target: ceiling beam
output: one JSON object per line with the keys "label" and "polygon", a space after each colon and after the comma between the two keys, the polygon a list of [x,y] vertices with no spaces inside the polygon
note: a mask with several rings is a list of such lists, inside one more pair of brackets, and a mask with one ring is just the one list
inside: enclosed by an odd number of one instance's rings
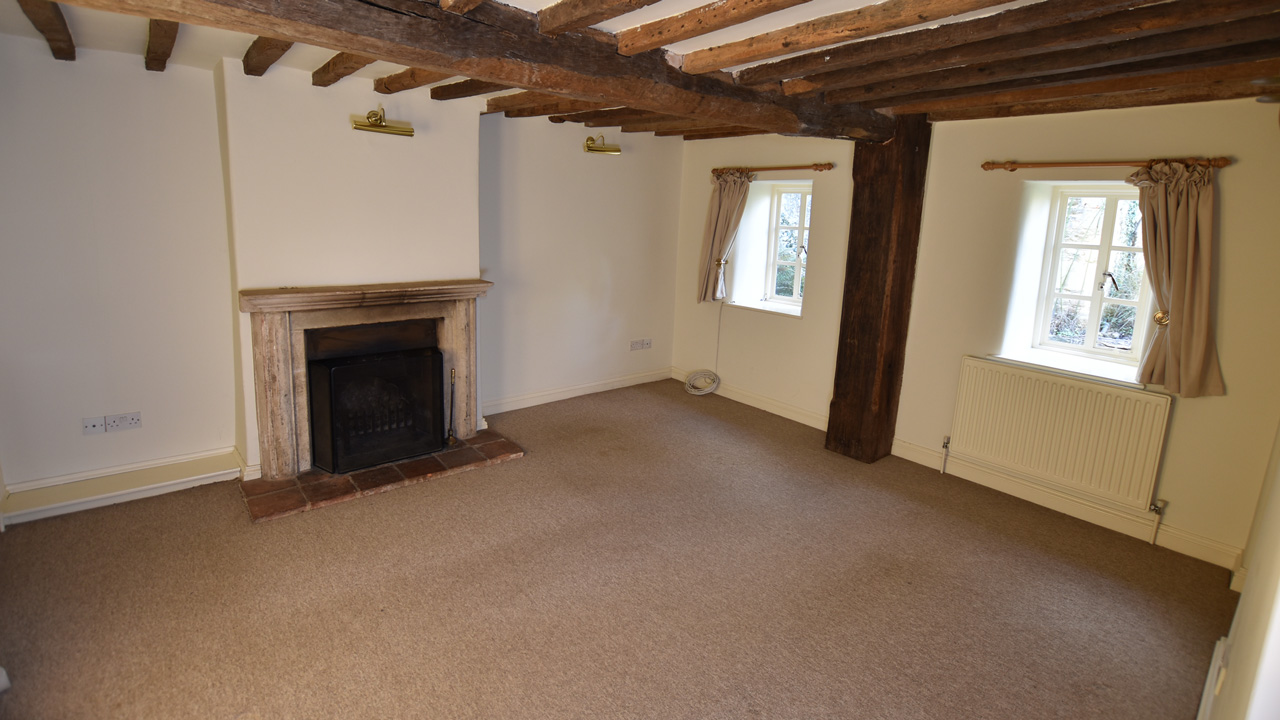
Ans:
{"label": "ceiling beam", "polygon": [[889,107],[943,99],[970,97],[1008,91],[1041,87],[1058,87],[1079,83],[1148,75],[1157,73],[1187,71],[1276,58],[1280,56],[1280,39],[1242,45],[1094,68],[1073,72],[1059,73],[986,84],[925,91],[899,96],[881,98],[871,103],[879,107]]}
{"label": "ceiling beam", "polygon": [[621,31],[616,34],[619,52],[624,55],[633,55],[721,29],[780,10],[806,3],[811,0],[719,0],[692,10]]}
{"label": "ceiling beam", "polygon": [[570,122],[583,123],[600,120],[606,120],[619,117],[625,119],[642,117],[654,114],[647,111],[643,111],[625,107],[588,111],[566,114],[554,115],[548,118],[551,122],[558,123]]}
{"label": "ceiling beam", "polygon": [[1002,81],[1041,77],[1188,54],[1280,38],[1280,14],[1274,13],[1267,16],[1236,21],[1088,48],[1052,52],[1005,61],[982,63],[916,75],[825,93],[826,101],[834,103],[873,103],[885,98],[995,83]]}
{"label": "ceiling beam", "polygon": [[440,7],[445,10],[458,14],[464,14],[476,8],[484,0],[440,0]]}
{"label": "ceiling beam", "polygon": [[539,31],[548,35],[556,35],[564,32],[581,29],[652,4],[659,0],[562,0],[541,10],[537,14]]}
{"label": "ceiling beam", "polygon": [[374,58],[347,52],[340,52],[312,73],[312,85],[319,87],[327,87],[352,74],[375,61]]}
{"label": "ceiling beam", "polygon": [[958,45],[1075,22],[1163,0],[1045,0],[1040,2],[972,20],[947,24],[931,29],[913,31],[860,41],[742,69],[736,73],[737,83],[749,87],[840,68],[853,67],[900,57],[926,53]]}
{"label": "ceiling beam", "polygon": [[682,133],[688,131],[706,131],[720,126],[714,123],[698,121],[682,118],[667,118],[653,120],[625,123],[621,125],[620,130],[625,133],[668,131],[678,131]]}
{"label": "ceiling beam", "polygon": [[846,42],[960,14],[1003,4],[1009,0],[886,0],[880,3],[820,18],[734,42],[685,54],[680,68],[687,73],[699,74],[805,50]]}
{"label": "ceiling beam", "polygon": [[374,85],[375,91],[382,94],[391,94],[432,84],[454,77],[452,73],[435,71],[418,68],[409,68],[395,74],[376,79]]}
{"label": "ceiling beam", "polygon": [[[1077,83],[1059,86],[1023,89],[968,97],[929,101],[894,106],[892,110],[897,114],[933,114],[972,109],[1066,100],[1071,98],[1134,92],[1143,90],[1197,87],[1203,88],[1259,78],[1280,76],[1280,59],[1273,59],[1191,70],[1150,74]],[[1258,94],[1267,94],[1264,85]]]}
{"label": "ceiling beam", "polygon": [[165,20],[150,19],[148,33],[148,41],[144,58],[145,69],[149,71],[163,72],[174,48],[179,27],[179,23]]}
{"label": "ceiling beam", "polygon": [[505,117],[512,118],[534,117],[556,115],[573,112],[604,108],[609,106],[603,103],[566,98],[562,98],[545,104],[509,109],[504,112]]}
{"label": "ceiling beam", "polygon": [[[945,111],[929,114],[930,121],[943,121],[1053,114],[1093,110],[1126,108],[1213,101],[1253,97],[1268,94],[1267,86],[1254,85],[1247,81],[1238,81],[1229,83],[1148,89],[1111,94],[1077,97],[1067,99]],[[1270,92],[1276,92],[1276,86],[1271,86]]]}
{"label": "ceiling beam", "polygon": [[497,3],[484,3],[463,17],[421,0],[337,0],[319,3],[307,0],[74,0],[75,4],[102,10],[218,27],[259,35],[268,35],[404,65],[452,71],[457,75],[519,87],[549,89],[560,95],[617,106],[630,106],[700,119],[713,119],[781,134],[881,141],[893,134],[893,121],[887,115],[852,106],[834,110],[813,99],[768,96],[709,77],[695,77],[675,71],[658,52],[629,57],[620,56],[614,47],[586,33],[567,33],[553,40],[537,33],[535,16]]}
{"label": "ceiling beam", "polygon": [[76,56],[75,45],[61,9],[56,3],[45,0],[17,0],[18,5],[35,28],[46,40],[54,57],[59,60],[74,61]]}
{"label": "ceiling beam", "polygon": [[996,62],[1061,50],[1070,50],[1118,42],[1263,15],[1280,10],[1280,0],[1220,0],[1211,4],[1198,0],[1175,0],[1167,3],[1124,11],[1074,23],[959,45],[927,53],[786,80],[782,87],[786,94],[801,94],[860,86],[933,71],[981,62]]}
{"label": "ceiling beam", "polygon": [[763,131],[746,128],[738,128],[734,129],[723,129],[704,132],[687,132],[682,135],[683,139],[687,141],[717,139],[750,136],[764,134]]}
{"label": "ceiling beam", "polygon": [[584,126],[590,128],[619,127],[624,124],[672,118],[672,116],[661,113],[648,111],[633,111],[628,114],[620,112],[614,115],[583,121]]}
{"label": "ceiling beam", "polygon": [[252,76],[261,76],[293,46],[293,42],[259,35],[250,45],[243,58],[244,74]]}
{"label": "ceiling beam", "polygon": [[468,79],[459,82],[433,87],[430,92],[432,99],[437,100],[449,100],[465,98],[513,89],[509,86],[481,80]]}

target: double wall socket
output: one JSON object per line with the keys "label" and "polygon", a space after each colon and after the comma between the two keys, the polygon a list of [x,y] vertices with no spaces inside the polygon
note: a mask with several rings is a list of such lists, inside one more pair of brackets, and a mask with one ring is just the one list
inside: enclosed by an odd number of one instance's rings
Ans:
{"label": "double wall socket", "polygon": [[105,428],[107,432],[119,431],[139,428],[141,425],[141,416],[140,412],[133,412],[122,414],[105,416]]}
{"label": "double wall socket", "polygon": [[652,340],[648,338],[633,340],[630,343],[630,350],[634,351],[652,348]]}

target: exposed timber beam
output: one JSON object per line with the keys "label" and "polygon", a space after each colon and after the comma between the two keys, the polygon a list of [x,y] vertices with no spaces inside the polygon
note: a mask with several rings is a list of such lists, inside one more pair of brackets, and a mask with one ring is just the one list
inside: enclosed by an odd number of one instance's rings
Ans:
{"label": "exposed timber beam", "polygon": [[1199,52],[1094,68],[1079,71],[1038,76],[995,83],[925,91],[870,101],[876,106],[889,107],[932,101],[971,97],[1025,89],[1059,87],[1080,83],[1148,76],[1159,73],[1187,71],[1272,59],[1280,57],[1280,40],[1266,41]]}
{"label": "exposed timber beam", "polygon": [[273,0],[267,3],[256,0],[73,0],[78,6],[213,26],[258,35],[267,35],[410,66],[452,71],[457,75],[530,89],[551,88],[559,95],[616,106],[630,106],[698,119],[712,119],[781,134],[881,141],[892,135],[894,122],[887,115],[852,106],[832,110],[814,99],[767,96],[713,78],[692,76],[675,71],[660,53],[646,53],[629,58],[618,54],[616,48],[588,33],[567,33],[553,39],[537,33],[535,16],[497,3],[483,3],[464,17],[419,0],[380,0],[376,5],[362,0]]}
{"label": "exposed timber beam", "polygon": [[482,0],[440,0],[440,7],[445,10],[458,14],[464,14],[474,9],[481,4]]}
{"label": "exposed timber beam", "polygon": [[822,73],[784,81],[783,88],[787,94],[803,94],[871,84],[932,71],[984,62],[1008,60],[1055,51],[1077,49],[1119,42],[1263,15],[1280,10],[1280,0],[1228,0],[1207,4],[1201,0],[1174,0],[1168,3],[1119,12],[1080,22],[966,44],[922,54]]}
{"label": "exposed timber beam", "polygon": [[[1147,90],[1168,89],[1187,90],[1191,88],[1204,89],[1262,78],[1280,76],[1280,58],[1193,70],[1141,75],[1078,83],[1060,86],[1034,88],[952,99],[927,101],[892,107],[895,114],[911,114],[924,113],[932,115],[943,113],[1045,102],[1066,101],[1072,98],[1091,98],[1095,96],[1126,94]],[[1260,95],[1268,93],[1267,86],[1254,85]]]}
{"label": "exposed timber beam", "polygon": [[1040,102],[1017,103],[997,106],[943,111],[929,114],[930,118],[938,121],[997,118],[1076,112],[1089,110],[1112,109],[1214,101],[1253,97],[1280,92],[1280,86],[1259,86],[1244,80],[1212,84],[1158,88]]}
{"label": "exposed timber beam", "polygon": [[243,58],[244,74],[252,76],[261,76],[293,46],[293,42],[273,38],[265,36],[259,36],[250,45]]}
{"label": "exposed timber beam", "polygon": [[[1280,38],[1280,12],[1261,17],[1235,21],[1094,47],[1052,52],[1005,61],[982,63],[910,76],[826,93],[824,98],[833,103],[861,103],[911,94],[1068,73],[1152,59],[1168,58],[1209,50],[1243,45]],[[1160,69],[1176,69],[1177,64]]]}
{"label": "exposed timber beam", "polygon": [[75,46],[63,13],[56,3],[45,0],[17,0],[18,5],[33,25],[45,38],[54,57],[60,60],[74,61],[76,57]]}
{"label": "exposed timber beam", "polygon": [[[723,132],[737,132],[748,129],[736,126],[714,126],[700,129],[697,133],[707,134]],[[694,134],[695,131],[687,130],[659,130],[654,132],[655,137],[682,137],[687,134]]]}
{"label": "exposed timber beam", "polygon": [[685,72],[699,74],[791,53],[850,41],[939,19],[1003,4],[1008,0],[885,0],[880,3],[820,18],[738,41],[690,53],[684,56],[681,67]]}
{"label": "exposed timber beam", "polygon": [[[662,113],[647,111],[633,111],[629,113],[623,112],[610,116],[584,121],[584,126],[590,128],[618,127],[624,124],[664,119],[672,117]],[[628,110],[624,108],[619,110]]]}
{"label": "exposed timber beam", "polygon": [[620,130],[625,133],[648,132],[666,131],[670,130],[683,132],[696,131],[706,131],[720,126],[714,123],[692,120],[681,118],[665,118],[652,120],[631,122],[622,124]]}
{"label": "exposed timber beam", "polygon": [[493,113],[504,112],[508,110],[549,104],[562,98],[551,94],[533,91],[526,91],[490,98],[486,102],[486,113]]}
{"label": "exposed timber beam", "polygon": [[347,52],[340,52],[312,73],[312,85],[319,87],[327,87],[352,74],[375,61],[376,59]]}
{"label": "exposed timber beam", "polygon": [[631,117],[641,117],[649,111],[640,111],[633,108],[615,108],[554,115],[548,118],[551,122],[558,123],[568,122],[585,123],[590,121],[607,119],[620,116],[624,118]]}
{"label": "exposed timber beam", "polygon": [[448,79],[454,76],[452,73],[435,71],[418,68],[409,68],[395,74],[376,79],[374,85],[375,91],[382,94],[391,94],[428,85]]}
{"label": "exposed timber beam", "polygon": [[179,23],[171,21],[153,19],[149,20],[148,39],[144,62],[146,70],[160,72],[164,71],[174,48],[179,27]]}
{"label": "exposed timber beam", "polygon": [[652,4],[659,0],[562,0],[541,10],[537,14],[539,31],[548,35],[554,35],[574,30],[578,30]]}
{"label": "exposed timber beam", "polygon": [[737,83],[750,87],[840,68],[853,67],[900,57],[926,53],[953,46],[1075,22],[1163,0],[1045,0],[1040,2],[972,20],[947,24],[935,28],[908,32],[860,41],[746,68],[737,72]]}
{"label": "exposed timber beam", "polygon": [[740,137],[764,134],[763,131],[746,128],[739,128],[737,129],[720,130],[709,132],[691,132],[683,134],[683,139],[689,141]]}
{"label": "exposed timber beam", "polygon": [[721,29],[780,10],[805,3],[811,0],[720,0],[674,16],[667,17],[632,28],[617,32],[618,50],[623,55],[633,55]]}
{"label": "exposed timber beam", "polygon": [[883,145],[864,144],[854,153],[852,214],[834,380],[825,447],[869,464],[891,453],[898,409],[922,215],[924,187],[932,129],[923,115],[898,116],[895,137]]}
{"label": "exposed timber beam", "polygon": [[484,81],[469,79],[458,82],[434,87],[429,91],[433,100],[448,100],[465,98],[512,89],[510,86]]}
{"label": "exposed timber beam", "polygon": [[572,112],[596,109],[601,109],[607,105],[601,103],[567,98],[562,98],[546,104],[511,109],[504,111],[505,117],[514,118],[534,117],[556,115]]}

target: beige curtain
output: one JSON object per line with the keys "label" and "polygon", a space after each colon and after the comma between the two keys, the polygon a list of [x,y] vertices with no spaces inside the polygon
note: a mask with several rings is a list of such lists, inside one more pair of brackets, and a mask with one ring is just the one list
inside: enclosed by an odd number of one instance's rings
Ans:
{"label": "beige curtain", "polygon": [[1166,390],[1188,397],[1225,395],[1225,390],[1218,361],[1211,310],[1214,215],[1214,168],[1171,161],[1158,161],[1128,178],[1129,183],[1139,187],[1146,269],[1158,308],[1154,332],[1147,339],[1139,378],[1140,382],[1163,384]]}
{"label": "beige curtain", "polygon": [[700,261],[698,302],[709,302],[721,299],[726,295],[724,280],[724,265],[733,245],[735,236],[743,214],[750,184],[755,176],[747,172],[732,170],[713,177],[714,186],[709,206]]}

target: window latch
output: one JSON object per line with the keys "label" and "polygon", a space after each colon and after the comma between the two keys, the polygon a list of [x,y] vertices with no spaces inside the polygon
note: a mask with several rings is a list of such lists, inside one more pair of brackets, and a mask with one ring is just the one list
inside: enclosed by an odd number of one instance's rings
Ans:
{"label": "window latch", "polygon": [[[1109,278],[1117,294],[1119,294],[1120,290],[1117,282],[1113,274],[1109,272],[1103,272],[1103,278]],[[1106,283],[1106,279],[1104,279],[1099,283],[1099,290],[1104,290]]]}

